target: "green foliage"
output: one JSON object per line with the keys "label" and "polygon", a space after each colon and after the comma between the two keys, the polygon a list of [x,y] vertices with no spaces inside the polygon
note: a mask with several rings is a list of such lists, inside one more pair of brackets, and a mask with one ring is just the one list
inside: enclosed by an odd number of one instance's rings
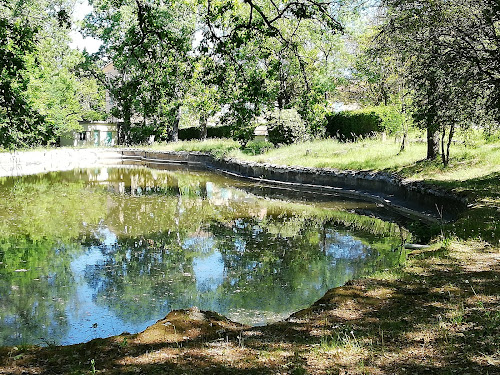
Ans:
{"label": "green foliage", "polygon": [[273,148],[274,148],[274,146],[271,142],[260,140],[254,140],[249,142],[248,142],[246,146],[243,150],[244,154],[257,155],[262,154],[268,151]]}
{"label": "green foliage", "polygon": [[[443,165],[448,165],[450,158],[450,147],[457,128],[467,128],[472,124],[483,127],[492,121],[499,122],[500,84],[497,75],[500,65],[495,57],[500,46],[497,34],[500,17],[500,9],[496,0],[432,0],[402,2],[398,0],[383,0],[383,4],[387,9],[387,17],[379,39],[383,44],[380,56],[392,56],[404,69],[399,73],[412,95],[412,113],[415,124],[428,132],[428,159],[435,159],[440,152]],[[424,25],[422,19],[428,20]]]}
{"label": "green foliage", "polygon": [[268,140],[275,145],[287,145],[307,140],[309,136],[304,122],[296,110],[292,109],[286,110],[277,110],[268,115],[267,120]]}
{"label": "green foliage", "polygon": [[130,127],[129,137],[129,141],[134,144],[144,144],[148,143],[151,136],[157,136],[157,127],[153,124],[148,124],[146,125],[138,125]]}
{"label": "green foliage", "polygon": [[380,129],[390,134],[396,134],[402,132],[405,124],[411,124],[411,116],[405,113],[401,112],[398,106],[394,104],[386,105],[387,106],[381,105],[379,106],[366,108],[365,111],[369,111],[375,113],[381,120]]}
{"label": "green foliage", "polygon": [[[6,88],[2,91],[5,102],[0,104],[4,110],[0,117],[6,114],[9,120],[8,127],[4,119],[0,120],[3,135],[0,139],[4,147],[16,148],[52,144],[57,143],[57,137],[66,132],[80,129],[79,120],[101,119],[104,105],[104,92],[97,87],[95,79],[77,76],[76,67],[82,59],[81,53],[69,47],[71,23],[71,15],[74,4],[71,0],[34,0],[29,2],[15,1],[1,2],[0,7],[2,18],[0,29],[2,44],[3,58],[0,84]],[[11,91],[7,86],[16,89]]]}
{"label": "green foliage", "polygon": [[343,140],[354,140],[359,137],[364,137],[372,135],[383,130],[382,123],[382,119],[378,114],[371,110],[360,110],[356,111],[349,111],[334,113],[328,116],[328,121],[326,127],[326,135]]}
{"label": "green foliage", "polygon": [[[195,30],[195,9],[193,4],[187,1],[171,3],[147,3],[131,1],[116,2],[105,0],[95,0],[90,3],[94,6],[94,12],[86,18],[86,32],[103,41],[100,52],[93,56],[89,56],[89,60],[97,62],[102,58],[114,64],[106,76],[100,73],[100,78],[114,100],[113,115],[124,120],[119,130],[119,143],[131,143],[130,134],[133,124],[140,126],[151,123],[157,135],[177,140],[181,112],[194,70],[194,56],[190,53]],[[93,71],[99,76],[99,64],[94,64]]]}
{"label": "green foliage", "polygon": [[28,94],[38,112],[44,115],[47,126],[53,128],[56,136],[80,129],[79,121],[86,119],[90,120],[101,119],[104,111],[104,92],[98,87],[94,78],[90,77],[77,77],[76,72],[76,67],[83,60],[80,52],[69,47],[70,38],[67,29],[60,30],[53,24],[53,28],[46,31],[46,35],[40,35],[37,52],[31,59],[29,69],[30,80],[28,87]]}
{"label": "green foliage", "polygon": [[256,126],[252,124],[248,125],[240,124],[239,126],[235,125],[233,125],[232,130],[232,138],[237,141],[244,147],[246,146],[248,142],[254,138],[254,134]]}
{"label": "green foliage", "polygon": [[27,94],[29,80],[27,72],[28,58],[37,51],[34,41],[36,31],[25,22],[15,21],[2,17],[0,21],[0,59],[0,147],[8,149],[45,144],[54,137],[52,129],[45,127],[44,118],[36,111]]}

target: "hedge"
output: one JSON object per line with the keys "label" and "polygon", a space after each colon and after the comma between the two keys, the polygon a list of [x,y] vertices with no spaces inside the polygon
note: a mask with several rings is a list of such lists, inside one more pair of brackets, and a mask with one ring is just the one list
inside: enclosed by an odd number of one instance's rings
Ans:
{"label": "hedge", "polygon": [[361,136],[368,136],[377,132],[383,131],[382,122],[382,118],[374,112],[350,111],[344,111],[327,115],[326,134],[328,136],[344,140],[353,140]]}
{"label": "hedge", "polygon": [[[217,127],[207,127],[207,138],[231,138],[231,126],[219,126]],[[200,127],[189,127],[185,128],[179,129],[179,140],[187,140],[200,139]]]}

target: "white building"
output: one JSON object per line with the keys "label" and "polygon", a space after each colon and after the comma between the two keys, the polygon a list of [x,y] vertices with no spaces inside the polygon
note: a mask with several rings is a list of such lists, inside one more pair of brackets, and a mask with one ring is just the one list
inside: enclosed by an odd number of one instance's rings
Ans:
{"label": "white building", "polygon": [[60,141],[60,146],[113,146],[117,144],[117,123],[110,123],[102,121],[103,122],[81,122],[80,124],[83,129],[79,132],[74,131],[74,132],[61,136]]}

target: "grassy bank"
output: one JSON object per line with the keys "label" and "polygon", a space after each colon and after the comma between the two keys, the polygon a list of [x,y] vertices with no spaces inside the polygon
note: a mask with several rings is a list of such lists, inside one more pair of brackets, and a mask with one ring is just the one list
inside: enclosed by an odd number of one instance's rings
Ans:
{"label": "grassy bank", "polygon": [[280,165],[357,170],[368,170],[395,173],[409,180],[421,181],[447,189],[458,194],[467,196],[471,208],[456,222],[443,228],[446,237],[465,240],[472,239],[481,241],[485,240],[494,245],[500,245],[500,226],[499,222],[500,210],[500,142],[486,142],[480,133],[470,132],[458,135],[451,151],[450,165],[445,168],[439,160],[433,161],[426,161],[426,144],[418,133],[412,134],[412,140],[403,152],[399,151],[400,143],[392,138],[383,139],[366,139],[358,142],[344,143],[332,140],[322,140],[270,149],[260,154],[255,155],[251,146],[241,151],[237,142],[230,140],[211,140],[204,142],[191,141],[157,145],[153,147],[160,150],[209,152],[218,157],[227,157],[256,162]]}
{"label": "grassy bank", "polygon": [[312,306],[295,314],[286,321],[262,327],[244,327],[227,321],[221,317],[196,311],[173,313],[143,333],[135,335],[123,335],[68,347],[30,347],[0,348],[0,374],[251,374],[500,374],[500,227],[500,143],[486,143],[478,137],[469,137],[454,145],[450,168],[445,169],[437,162],[422,161],[425,156],[425,143],[412,142],[404,153],[398,154],[399,145],[392,140],[365,140],[358,143],[342,144],[332,141],[320,141],[274,149],[258,155],[240,149],[234,141],[185,142],[154,146],[159,149],[211,152],[215,155],[267,163],[345,169],[366,169],[399,173],[403,177],[439,185],[469,197],[470,207],[457,222],[444,227],[441,235],[433,240],[430,248],[411,252],[406,264],[397,269],[387,270],[330,291]]}
{"label": "grassy bank", "polygon": [[398,139],[388,137],[384,139],[377,138],[345,143],[330,139],[319,140],[275,148],[268,147],[263,153],[255,154],[250,142],[246,149],[241,150],[237,141],[227,140],[190,141],[152,145],[155,150],[190,151],[210,152],[217,157],[225,156],[244,160],[281,165],[352,170],[371,170],[395,172],[406,178],[414,180],[427,180],[447,182],[471,180],[500,172],[500,141],[494,142],[486,142],[480,133],[468,133],[460,135],[451,150],[450,166],[444,168],[439,160],[432,162],[424,161],[427,147],[421,134],[415,133],[404,151],[400,153],[400,143]]}

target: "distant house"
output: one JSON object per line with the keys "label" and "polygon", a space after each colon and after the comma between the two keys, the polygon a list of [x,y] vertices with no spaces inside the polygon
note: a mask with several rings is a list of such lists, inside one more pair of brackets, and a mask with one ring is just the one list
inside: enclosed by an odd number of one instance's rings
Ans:
{"label": "distant house", "polygon": [[101,122],[80,122],[82,130],[78,132],[75,131],[61,136],[60,141],[60,146],[113,146],[117,144],[117,123]]}
{"label": "distant house", "polygon": [[260,125],[256,127],[254,131],[254,140],[259,141],[267,141],[268,134],[268,130],[266,125]]}
{"label": "distant house", "polygon": [[[117,128],[119,119],[112,117],[110,113],[114,104],[113,99],[106,90],[105,109],[108,116],[106,121],[80,121],[81,131],[75,131],[64,134],[60,137],[60,146],[113,146],[117,144],[118,139]],[[118,74],[112,63],[108,63],[103,69],[103,71],[108,78],[112,78]]]}

